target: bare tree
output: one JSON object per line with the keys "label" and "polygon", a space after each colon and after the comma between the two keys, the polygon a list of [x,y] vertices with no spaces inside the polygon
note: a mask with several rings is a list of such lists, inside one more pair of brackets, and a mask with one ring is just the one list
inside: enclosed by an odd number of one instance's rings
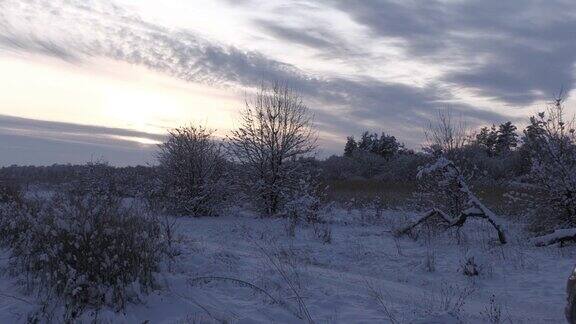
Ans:
{"label": "bare tree", "polygon": [[177,128],[169,131],[167,140],[159,146],[158,158],[159,162],[161,188],[159,196],[162,206],[171,212],[179,214],[204,215],[212,215],[216,213],[222,202],[226,197],[226,185],[224,177],[225,160],[221,148],[221,144],[213,139],[213,131],[209,130],[203,126],[190,126]]}
{"label": "bare tree", "polygon": [[232,132],[228,141],[228,149],[232,156],[242,167],[241,172],[243,177],[242,181],[254,202],[268,215],[276,214],[282,206],[283,200],[291,189],[295,189],[299,181],[305,177],[300,172],[300,166],[297,159],[315,152],[317,135],[312,126],[312,117],[307,106],[303,102],[301,96],[290,87],[276,83],[270,86],[262,85],[253,98],[247,99],[245,107],[241,112],[240,127]]}
{"label": "bare tree", "polygon": [[439,111],[438,112],[434,121],[430,121],[425,134],[428,145],[428,149],[434,152],[446,155],[450,158],[454,158],[452,155],[459,149],[463,147],[467,143],[469,136],[466,125],[462,120],[462,118],[455,118],[451,109],[447,108]]}

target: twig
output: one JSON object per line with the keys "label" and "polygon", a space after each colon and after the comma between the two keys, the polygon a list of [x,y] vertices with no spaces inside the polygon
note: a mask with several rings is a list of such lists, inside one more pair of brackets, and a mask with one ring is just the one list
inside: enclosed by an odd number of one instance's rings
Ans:
{"label": "twig", "polygon": [[278,273],[279,273],[295,296],[298,302],[298,307],[299,305],[301,311],[304,315],[309,324],[315,323],[303,299],[300,295],[297,288],[294,285],[294,284],[288,275],[277,261],[259,244],[255,240],[254,243],[262,252]]}
{"label": "twig", "polygon": [[270,298],[273,302],[277,304],[281,304],[271,295],[268,292],[261,288],[243,280],[234,278],[214,276],[208,276],[204,277],[200,277],[190,278],[189,281],[191,283],[201,281],[217,281],[215,280],[229,281],[237,283],[246,286],[264,294]]}
{"label": "twig", "polygon": [[23,298],[8,294],[1,292],[0,291],[0,296],[11,298],[16,300],[24,302],[30,305],[35,305],[34,303],[27,300]]}

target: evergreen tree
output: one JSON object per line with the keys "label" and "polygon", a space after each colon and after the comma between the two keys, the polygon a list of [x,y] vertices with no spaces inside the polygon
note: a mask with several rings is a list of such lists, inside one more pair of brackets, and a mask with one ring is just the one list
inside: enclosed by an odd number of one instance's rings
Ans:
{"label": "evergreen tree", "polygon": [[371,133],[367,131],[361,135],[360,141],[356,142],[353,137],[348,137],[344,150],[344,156],[349,157],[353,155],[353,151],[356,150],[363,152],[370,153],[389,159],[401,152],[405,151],[404,145],[397,141],[397,140],[394,136],[383,133],[379,136],[375,133]]}
{"label": "evergreen tree", "polygon": [[403,145],[398,142],[394,136],[382,133],[379,139],[376,140],[377,145],[375,145],[373,152],[374,153],[383,157],[389,159],[395,156],[403,146]]}
{"label": "evergreen tree", "polygon": [[344,156],[347,157],[352,157],[355,150],[356,151],[358,149],[358,145],[353,136],[349,136],[348,138],[347,136],[347,141],[344,148]]}
{"label": "evergreen tree", "polygon": [[518,146],[518,134],[516,133],[517,127],[509,121],[500,125],[498,130],[496,144],[496,150],[497,154],[507,153],[511,151]]}
{"label": "evergreen tree", "polygon": [[522,137],[523,144],[527,149],[531,149],[531,144],[533,147],[533,143],[536,143],[539,138],[545,133],[545,129],[544,129],[542,120],[543,120],[545,115],[542,111],[537,117],[534,116],[530,117],[530,123],[523,132],[523,139]]}
{"label": "evergreen tree", "polygon": [[498,133],[494,124],[491,128],[483,127],[480,131],[476,136],[476,142],[484,148],[489,156],[494,156],[496,153],[496,146],[498,138]]}
{"label": "evergreen tree", "polygon": [[371,152],[373,151],[377,141],[378,136],[375,134],[371,134],[367,131],[362,134],[360,142],[358,144],[358,148],[363,151],[367,152]]}

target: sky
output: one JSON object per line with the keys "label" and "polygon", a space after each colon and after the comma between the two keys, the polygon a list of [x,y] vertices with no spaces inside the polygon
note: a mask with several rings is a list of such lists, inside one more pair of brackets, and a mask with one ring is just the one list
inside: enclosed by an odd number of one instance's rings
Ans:
{"label": "sky", "polygon": [[449,109],[472,128],[510,120],[522,127],[528,116],[544,109],[546,103],[562,89],[566,94],[568,111],[573,113],[576,55],[576,3],[572,0],[493,0],[475,1],[453,0],[366,0],[362,1],[330,0],[305,1],[205,0],[186,1],[182,0],[0,0],[0,165],[43,165],[103,160],[115,165],[154,164],[154,153],[167,129],[193,123],[214,129],[219,138],[234,128],[245,99],[263,82],[282,81],[297,90],[311,109],[319,136],[319,156],[341,153],[346,136],[359,135],[365,130],[392,134],[408,146],[417,149],[424,140],[424,128],[439,110]]}

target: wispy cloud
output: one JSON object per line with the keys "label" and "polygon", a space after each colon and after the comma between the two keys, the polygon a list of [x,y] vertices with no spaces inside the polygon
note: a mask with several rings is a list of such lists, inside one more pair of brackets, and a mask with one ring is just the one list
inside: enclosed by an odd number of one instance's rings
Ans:
{"label": "wispy cloud", "polygon": [[400,39],[411,57],[425,60],[431,63],[448,65],[452,68],[440,81],[472,88],[487,97],[492,97],[513,105],[529,104],[544,98],[549,99],[560,87],[573,88],[575,79],[576,44],[573,40],[576,27],[576,2],[563,0],[543,1],[501,1],[497,0],[477,1],[432,1],[418,2],[414,1],[372,0],[363,1],[361,5],[348,1],[335,0],[328,2],[347,12],[360,24],[369,27],[375,37]]}

